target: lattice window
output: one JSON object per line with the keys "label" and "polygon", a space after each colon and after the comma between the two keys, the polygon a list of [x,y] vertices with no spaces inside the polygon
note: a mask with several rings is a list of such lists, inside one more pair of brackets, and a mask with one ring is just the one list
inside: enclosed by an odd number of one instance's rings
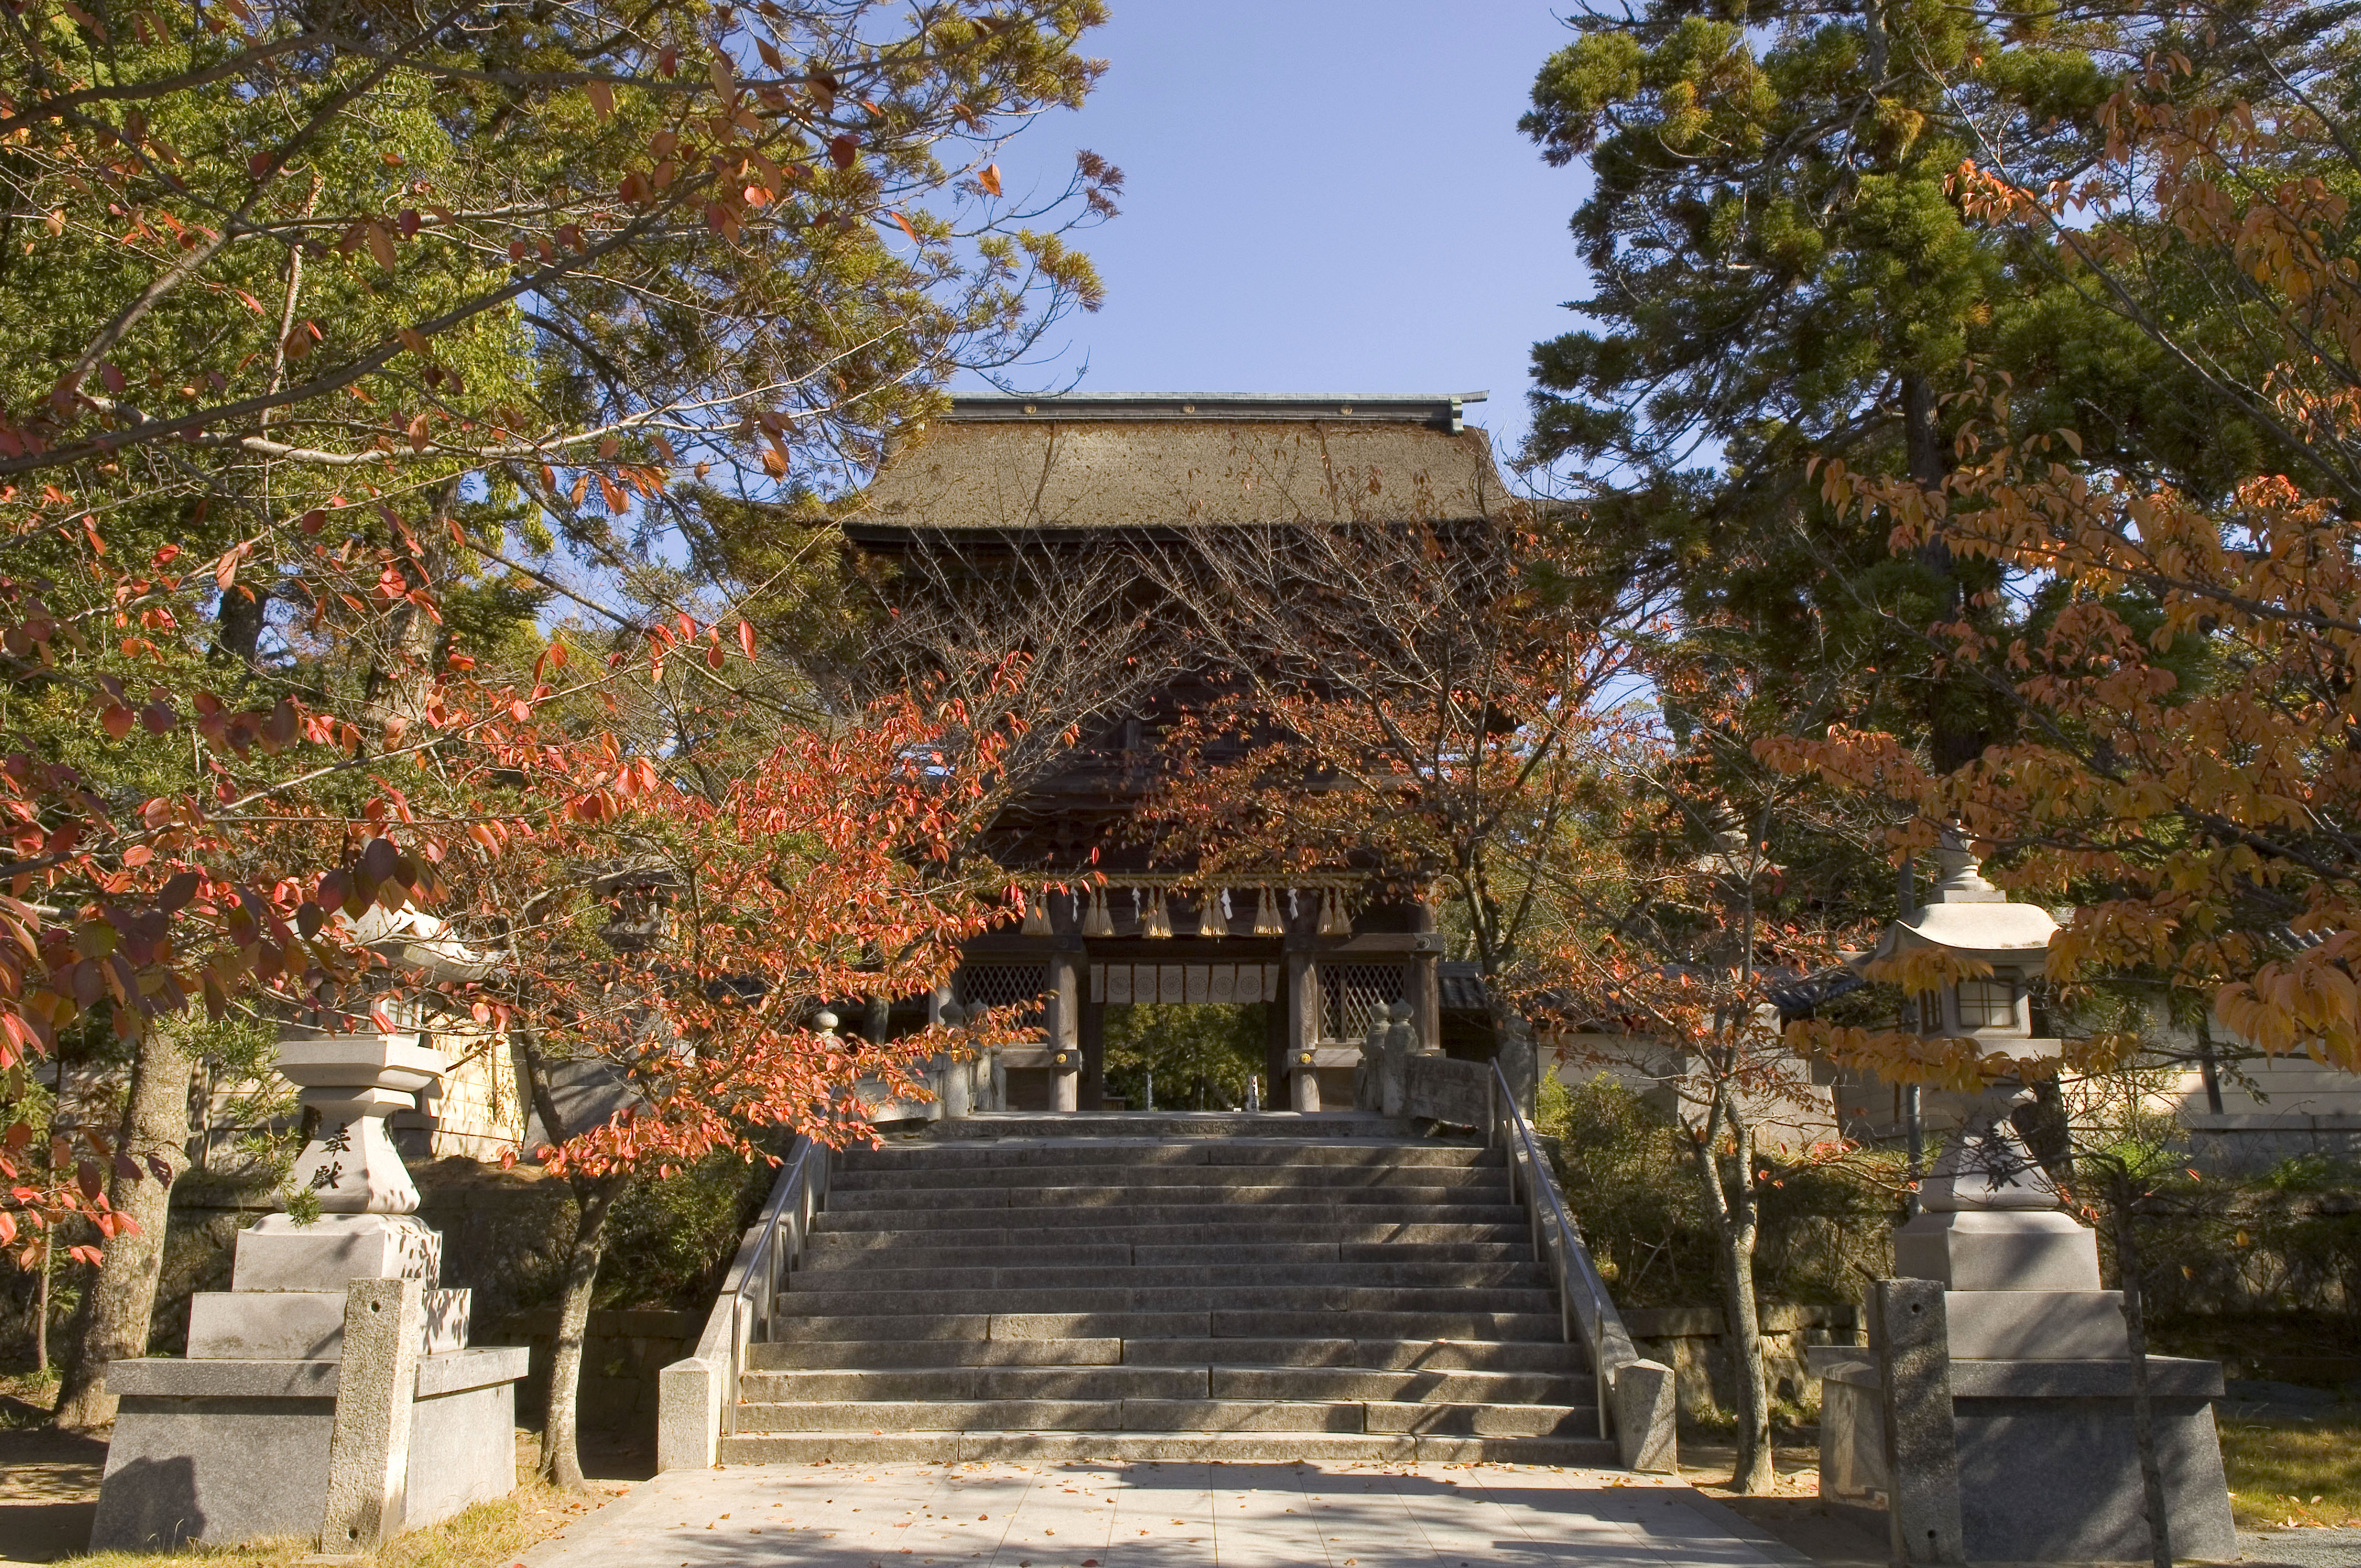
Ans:
{"label": "lattice window", "polygon": [[1045,1005],[1041,997],[1050,988],[1048,964],[969,964],[960,968],[955,983],[955,999],[963,1007],[1019,1007],[1016,1021],[1020,1026],[1038,1027],[1044,1025]]}
{"label": "lattice window", "polygon": [[1971,980],[1960,981],[1958,987],[1960,1025],[1969,1029],[2010,1028],[2015,1026],[2017,994],[2013,981],[2006,980]]}
{"label": "lattice window", "polygon": [[1324,1002],[1323,1025],[1325,1039],[1356,1042],[1363,1041],[1371,1024],[1382,1018],[1389,1006],[1404,998],[1406,966],[1400,964],[1323,964],[1319,967]]}

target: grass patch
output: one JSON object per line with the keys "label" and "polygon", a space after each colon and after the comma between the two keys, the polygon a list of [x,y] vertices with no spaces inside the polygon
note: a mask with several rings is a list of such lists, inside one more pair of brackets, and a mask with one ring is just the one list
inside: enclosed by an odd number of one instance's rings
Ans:
{"label": "grass patch", "polygon": [[38,1426],[46,1422],[55,1398],[59,1377],[54,1368],[44,1368],[37,1372],[27,1367],[0,1373],[0,1431],[11,1431]]}
{"label": "grass patch", "polygon": [[[608,1498],[602,1494],[574,1494],[536,1482],[526,1482],[507,1497],[479,1504],[437,1524],[402,1535],[379,1552],[351,1559],[354,1568],[489,1568],[572,1523]],[[240,1568],[293,1568],[314,1550],[313,1541],[299,1538],[276,1538],[224,1547],[192,1546],[169,1552],[102,1552],[66,1559],[75,1568],[184,1568],[192,1563],[236,1564]]]}
{"label": "grass patch", "polygon": [[2312,1420],[2224,1420],[2219,1432],[2237,1524],[2246,1528],[2309,1526],[2361,1527],[2361,1412],[2336,1412]]}

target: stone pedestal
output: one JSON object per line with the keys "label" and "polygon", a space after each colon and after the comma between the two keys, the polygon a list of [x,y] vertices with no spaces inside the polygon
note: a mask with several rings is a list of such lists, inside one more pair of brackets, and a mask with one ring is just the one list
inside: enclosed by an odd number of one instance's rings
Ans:
{"label": "stone pedestal", "polygon": [[[2133,1421],[2129,1362],[1954,1360],[1949,1365],[1962,1541],[1969,1562],[2065,1563],[2146,1561],[2148,1533]],[[2165,1480],[2171,1542],[2178,1559],[2235,1560],[2238,1552],[2212,1407],[2224,1390],[2220,1364],[2152,1355],[2147,1361],[2156,1440]],[[1883,1381],[1878,1365],[1855,1347],[1812,1347],[1811,1361],[1823,1380],[1819,1496],[1828,1504],[1875,1511],[1882,1525],[1894,1496],[1883,1459]]]}
{"label": "stone pedestal", "polygon": [[[1992,1119],[1949,1146],[1920,1190],[1924,1212],[1896,1231],[1896,1269],[1916,1277],[1879,1283],[1882,1291],[1903,1286],[1940,1299],[1948,1391],[1907,1400],[1896,1349],[1873,1336],[1871,1347],[1813,1347],[1811,1364],[1823,1381],[1820,1497],[1838,1508],[1874,1509],[1891,1522],[1909,1512],[1894,1477],[1894,1411],[1908,1407],[1922,1441],[1930,1431],[1948,1437],[1956,1476],[1960,1540],[1967,1560],[2030,1563],[2147,1561],[2151,1544],[2133,1420],[2133,1372],[2120,1293],[2102,1289],[2094,1235],[2062,1212],[2058,1193],[2004,1121]],[[2175,1558],[2233,1559],[2238,1553],[2212,1405],[2224,1391],[2219,1364],[2151,1355],[2145,1365]],[[1905,1483],[1923,1481],[1924,1464],[1901,1464]]]}
{"label": "stone pedestal", "polygon": [[192,1298],[187,1358],[119,1361],[107,1368],[107,1387],[121,1398],[93,1526],[92,1550],[158,1551],[194,1542],[222,1546],[273,1534],[313,1537],[331,1553],[357,1553],[513,1487],[514,1386],[526,1373],[526,1349],[467,1347],[469,1292],[438,1288],[442,1237],[412,1215],[418,1195],[382,1133],[386,1111],[409,1104],[441,1058],[399,1036],[292,1035],[281,1043],[282,1069],[323,1112],[321,1130],[298,1164],[328,1212],[308,1223],[272,1214],[237,1235],[231,1289]]}

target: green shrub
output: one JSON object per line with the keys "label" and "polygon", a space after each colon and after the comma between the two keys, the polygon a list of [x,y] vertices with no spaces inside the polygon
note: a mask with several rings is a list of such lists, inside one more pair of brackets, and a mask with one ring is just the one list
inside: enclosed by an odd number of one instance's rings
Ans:
{"label": "green shrub", "polygon": [[[1537,1107],[1536,1131],[1554,1140],[1557,1176],[1594,1258],[1620,1306],[1718,1306],[1721,1299],[1716,1249],[1686,1134],[1627,1085],[1603,1074],[1575,1087],[1545,1077]],[[1764,1190],[1754,1269],[1758,1296],[1764,1301],[1847,1303],[1859,1299],[1862,1268],[1881,1272],[1889,1263],[1891,1229],[1897,1217],[1888,1157],[1862,1153],[1839,1165],[1781,1165],[1767,1159],[1776,1184]]]}
{"label": "green shrub", "polygon": [[703,1310],[710,1305],[744,1229],[752,1224],[775,1179],[776,1169],[767,1163],[719,1153],[670,1177],[636,1181],[617,1202],[608,1221],[608,1234],[594,1299],[598,1308]]}

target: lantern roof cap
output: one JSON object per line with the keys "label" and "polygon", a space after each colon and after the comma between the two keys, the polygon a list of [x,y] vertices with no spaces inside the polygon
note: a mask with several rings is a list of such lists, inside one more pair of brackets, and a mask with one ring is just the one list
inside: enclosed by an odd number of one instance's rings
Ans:
{"label": "lantern roof cap", "polygon": [[2011,902],[2004,892],[1985,879],[1963,833],[1955,826],[1945,827],[1938,855],[1942,876],[1920,908],[1902,917],[1879,945],[1879,956],[1889,954],[1907,938],[1937,946],[1999,959],[2045,950],[2059,926],[2055,917],[2040,906]]}

